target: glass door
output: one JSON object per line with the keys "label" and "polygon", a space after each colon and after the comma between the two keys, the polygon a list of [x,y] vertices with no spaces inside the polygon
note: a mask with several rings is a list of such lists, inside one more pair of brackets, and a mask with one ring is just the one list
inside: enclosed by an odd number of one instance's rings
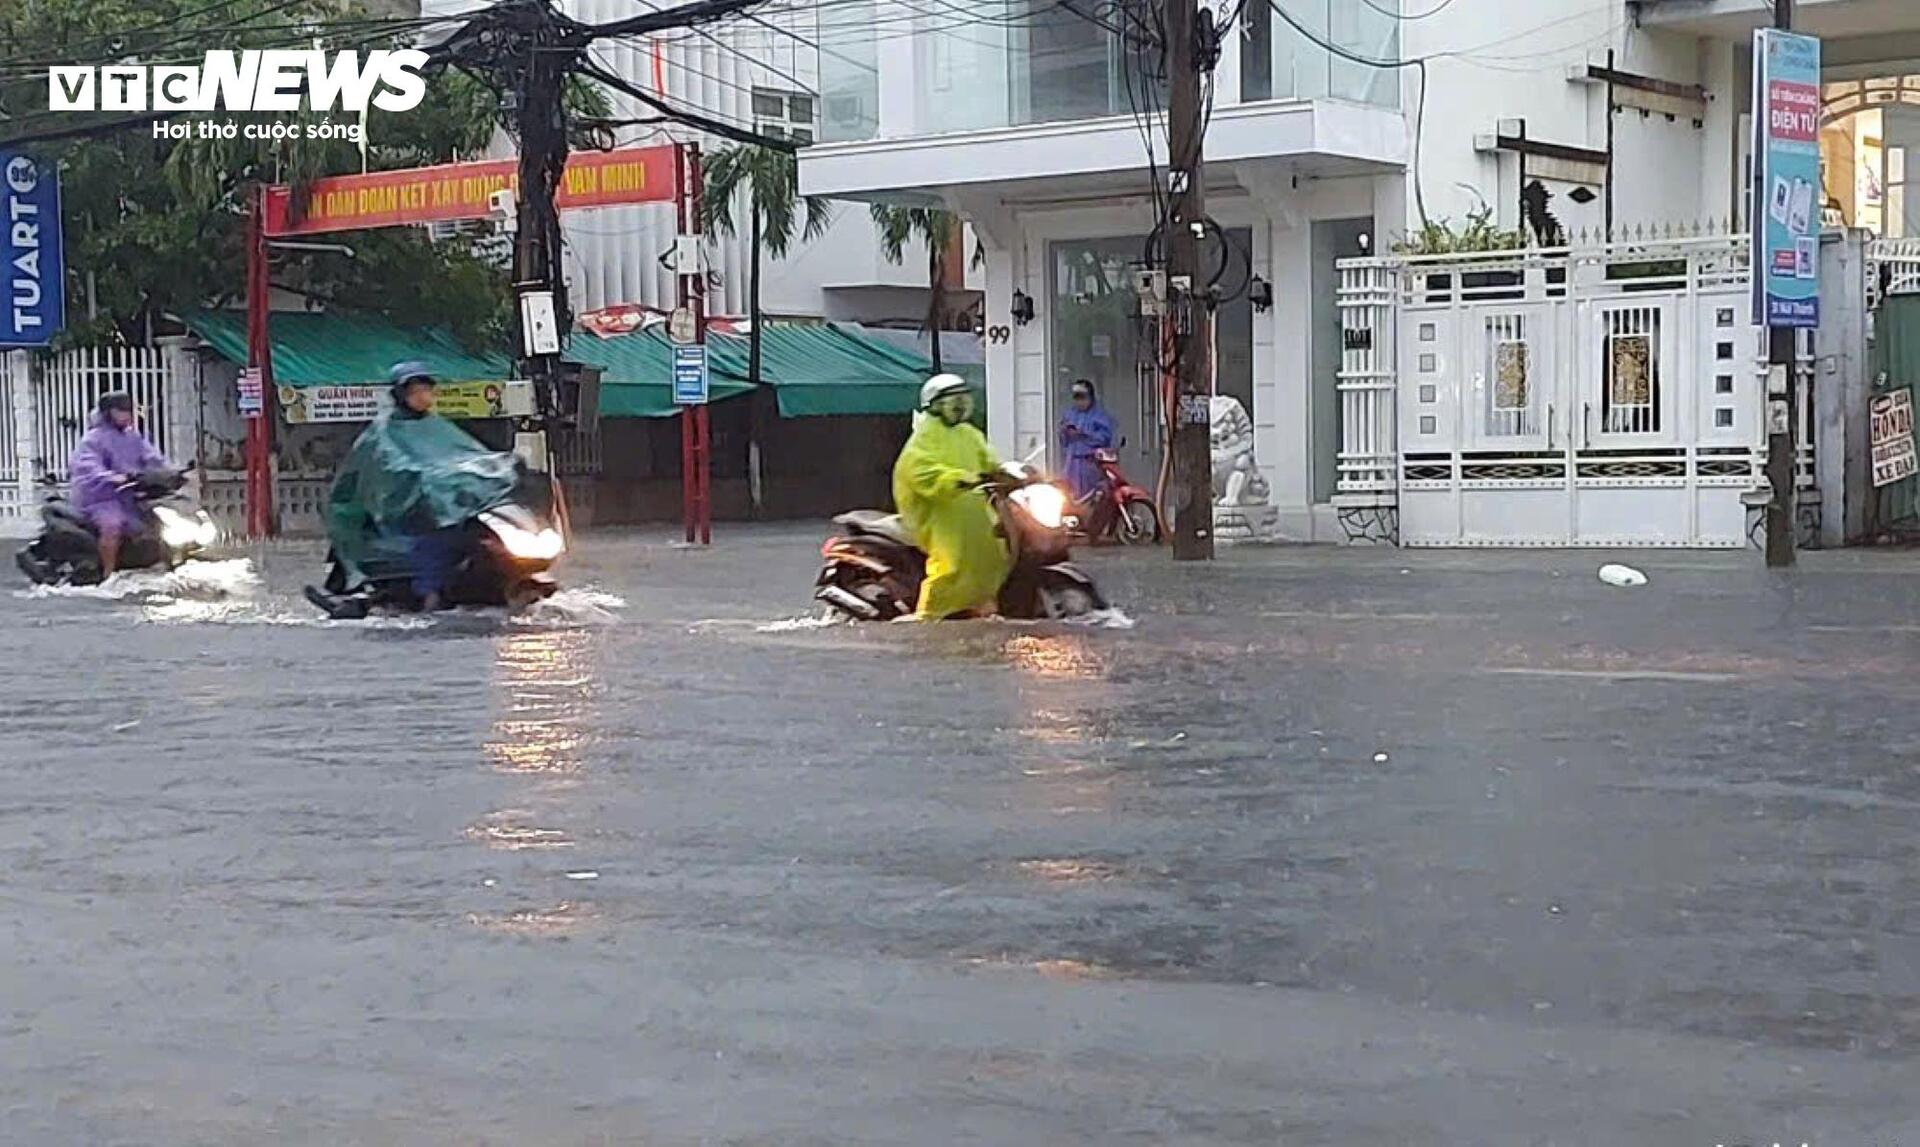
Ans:
{"label": "glass door", "polygon": [[[1126,441],[1119,451],[1123,470],[1136,484],[1152,488],[1160,465],[1163,415],[1159,398],[1158,324],[1141,316],[1132,273],[1141,265],[1143,237],[1055,242],[1051,248],[1051,316],[1048,408],[1055,425],[1067,407],[1071,385],[1078,379],[1090,381]],[[1056,438],[1051,455],[1056,471],[1063,462]]]}

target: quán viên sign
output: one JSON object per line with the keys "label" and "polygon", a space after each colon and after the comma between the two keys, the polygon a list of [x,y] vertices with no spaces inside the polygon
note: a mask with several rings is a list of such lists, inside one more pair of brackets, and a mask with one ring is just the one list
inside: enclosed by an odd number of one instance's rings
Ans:
{"label": "qu\u00e1n vi\u00ean sign", "polygon": [[[278,387],[279,398],[288,423],[294,425],[372,420],[388,408],[391,402],[388,387],[375,385],[348,385],[344,386]],[[513,412],[508,383],[503,381],[442,382],[435,388],[436,412],[447,418],[462,420],[511,417]]]}

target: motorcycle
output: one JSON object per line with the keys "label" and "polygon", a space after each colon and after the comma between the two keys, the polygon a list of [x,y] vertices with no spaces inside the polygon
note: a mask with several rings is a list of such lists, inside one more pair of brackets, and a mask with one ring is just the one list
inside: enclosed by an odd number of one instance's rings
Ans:
{"label": "motorcycle", "polygon": [[[1010,548],[1011,568],[996,601],[1001,615],[1019,619],[1072,618],[1108,608],[1108,603],[1090,577],[1071,562],[1069,498],[1059,487],[1043,481],[1022,463],[1009,463],[982,487],[999,520],[999,532]],[[816,580],[815,598],[855,620],[896,620],[914,613],[927,562],[900,516],[873,511],[851,511],[833,519],[846,533],[829,539],[822,548],[824,564]]]}
{"label": "motorcycle", "polygon": [[[568,549],[551,480],[540,474],[523,473],[511,496],[454,528],[451,541],[457,555],[443,603],[448,606],[489,606],[519,610],[552,596],[559,588],[550,571]],[[349,587],[349,574],[331,547],[326,558],[327,573],[322,585],[305,587],[307,600],[335,620],[361,620],[377,609],[414,613],[425,605],[412,591],[412,565],[407,556],[408,539],[388,534],[376,540],[377,557],[364,565],[361,583]]]}
{"label": "motorcycle", "polygon": [[1154,544],[1164,537],[1162,518],[1152,495],[1146,490],[1132,483],[1120,469],[1118,455],[1113,449],[1100,449],[1093,455],[1103,474],[1104,484],[1081,500],[1081,532],[1093,543],[1113,538],[1126,545]]}
{"label": "motorcycle", "polygon": [[[211,518],[185,490],[191,465],[183,469],[159,468],[135,475],[117,489],[132,496],[141,527],[123,541],[118,556],[118,570],[164,569],[170,572],[204,552],[218,540],[218,530]],[[42,528],[38,536],[15,556],[21,571],[36,584],[89,586],[104,580],[100,561],[98,531],[80,509],[60,494],[53,494],[42,507]]]}

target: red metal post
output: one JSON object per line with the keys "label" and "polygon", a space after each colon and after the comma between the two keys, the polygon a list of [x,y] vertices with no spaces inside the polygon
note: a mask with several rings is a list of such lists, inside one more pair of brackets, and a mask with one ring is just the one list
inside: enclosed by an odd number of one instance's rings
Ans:
{"label": "red metal post", "polygon": [[[697,508],[701,545],[711,545],[710,448],[711,438],[708,406],[704,402],[695,408]],[[685,196],[688,202],[686,233],[699,236],[702,231],[703,168],[699,144],[686,144],[687,164],[690,170],[685,186]],[[704,274],[699,274],[690,293],[696,343],[704,346],[707,340],[706,281]]]}
{"label": "red metal post", "polygon": [[260,188],[254,197],[247,232],[248,367],[259,374],[261,410],[248,416],[245,452],[247,529],[249,538],[261,538],[273,532],[273,502],[271,423],[274,394],[269,327],[270,282],[265,225],[265,188]]}
{"label": "red metal post", "polygon": [[[681,408],[682,440],[683,519],[686,543],[711,544],[710,465],[710,420],[704,403]],[[677,234],[698,235],[701,229],[702,166],[698,144],[676,144],[676,198]],[[692,272],[676,267],[677,302],[692,314],[695,343],[706,344],[705,282],[697,267]]]}

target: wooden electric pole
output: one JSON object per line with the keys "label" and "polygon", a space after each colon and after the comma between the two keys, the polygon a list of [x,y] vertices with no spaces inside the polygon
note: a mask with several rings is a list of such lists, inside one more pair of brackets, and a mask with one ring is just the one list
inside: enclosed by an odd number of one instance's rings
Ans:
{"label": "wooden electric pole", "polygon": [[1175,377],[1175,405],[1171,446],[1172,480],[1173,555],[1176,560],[1210,560],[1214,556],[1210,430],[1210,397],[1207,325],[1212,319],[1199,280],[1199,240],[1205,221],[1201,79],[1195,34],[1196,0],[1167,0],[1164,19],[1168,73],[1168,215],[1163,221],[1167,263],[1167,318],[1173,325],[1171,340]]}
{"label": "wooden electric pole", "polygon": [[[1784,326],[1769,326],[1769,380],[1766,397],[1769,425],[1766,471],[1771,490],[1765,514],[1765,565],[1770,568],[1791,567],[1795,561],[1797,461],[1796,435],[1798,416],[1797,329]],[[1753,190],[1749,210],[1757,215],[1767,210],[1762,157],[1755,152]],[[1774,26],[1783,32],[1792,30],[1794,0],[1774,0]],[[1757,242],[1751,258],[1751,274],[1759,278],[1767,274],[1764,251]],[[1767,92],[1757,92],[1760,104],[1751,111],[1757,121],[1766,115]],[[1783,425],[1773,417],[1773,403],[1784,401],[1787,414]],[[1775,380],[1784,373],[1784,393],[1775,394]],[[1763,67],[1762,61],[1755,59],[1753,67]]]}

